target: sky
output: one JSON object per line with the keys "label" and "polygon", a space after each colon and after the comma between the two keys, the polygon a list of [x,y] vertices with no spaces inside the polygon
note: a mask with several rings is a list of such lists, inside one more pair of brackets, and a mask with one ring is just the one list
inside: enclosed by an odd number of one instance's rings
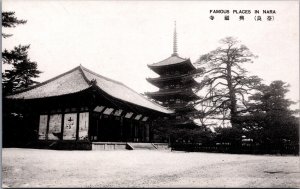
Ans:
{"label": "sky", "polygon": [[[157,75],[146,66],[162,60],[172,55],[174,20],[177,24],[178,50],[179,55],[184,58],[190,58],[193,64],[201,55],[215,49],[219,46],[219,40],[228,36],[236,37],[258,57],[253,64],[244,67],[253,75],[259,75],[267,85],[274,80],[283,80],[291,85],[288,97],[295,101],[299,101],[299,1],[293,1],[108,1],[42,0],[3,0],[2,11],[15,11],[17,18],[27,20],[26,24],[10,29],[3,28],[3,32],[14,34],[10,38],[2,39],[2,48],[10,49],[19,44],[25,45],[30,44],[29,57],[38,63],[38,68],[43,72],[37,80],[41,82],[56,76],[80,65],[92,70],[104,76],[120,81],[140,93],[158,90],[146,81],[146,77],[157,77]],[[229,10],[230,20],[224,20],[225,14],[210,13],[210,10]],[[250,10],[251,14],[233,14],[233,10]],[[276,14],[263,14],[262,10],[275,10]],[[262,21],[255,21],[254,16],[262,16]],[[267,16],[273,16],[274,20],[270,21],[265,20]],[[239,21],[239,15],[244,15],[244,21]],[[254,14],[254,10],[259,10],[260,14]],[[214,16],[213,21],[208,17]]]}

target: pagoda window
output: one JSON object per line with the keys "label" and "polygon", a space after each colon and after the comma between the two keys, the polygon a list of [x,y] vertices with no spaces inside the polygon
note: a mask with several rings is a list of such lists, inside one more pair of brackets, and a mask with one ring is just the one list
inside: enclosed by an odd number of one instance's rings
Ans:
{"label": "pagoda window", "polygon": [[179,88],[182,87],[178,84],[177,83],[176,88]]}
{"label": "pagoda window", "polygon": [[172,102],[176,101],[173,99],[168,100],[171,102]]}
{"label": "pagoda window", "polygon": [[176,104],[182,103],[181,102],[181,100],[180,99],[176,99]]}
{"label": "pagoda window", "polygon": [[169,86],[165,86],[165,89],[169,89]]}

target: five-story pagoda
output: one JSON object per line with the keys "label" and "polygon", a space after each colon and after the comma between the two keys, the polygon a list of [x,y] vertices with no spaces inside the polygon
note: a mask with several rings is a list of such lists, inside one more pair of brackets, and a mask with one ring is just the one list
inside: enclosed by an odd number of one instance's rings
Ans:
{"label": "five-story pagoda", "polygon": [[156,101],[161,102],[163,106],[176,110],[176,119],[182,119],[186,113],[190,112],[194,110],[193,102],[199,98],[192,90],[197,83],[194,79],[194,75],[198,72],[189,59],[182,58],[178,56],[177,49],[177,39],[176,24],[175,22],[174,37],[173,48],[173,52],[171,56],[159,62],[148,65],[148,67],[160,76],[156,78],[147,78],[147,81],[160,89],[155,92],[146,92],[145,94]]}

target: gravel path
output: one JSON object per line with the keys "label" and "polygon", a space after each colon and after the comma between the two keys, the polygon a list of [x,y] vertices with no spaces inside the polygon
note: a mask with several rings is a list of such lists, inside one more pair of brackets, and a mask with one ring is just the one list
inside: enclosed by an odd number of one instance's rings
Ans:
{"label": "gravel path", "polygon": [[133,151],[64,151],[32,149],[5,148],[2,152],[2,165],[3,187],[248,187],[292,187],[296,188],[300,187],[300,164],[299,156],[244,155],[209,153],[193,153],[162,151],[149,151],[145,150]]}

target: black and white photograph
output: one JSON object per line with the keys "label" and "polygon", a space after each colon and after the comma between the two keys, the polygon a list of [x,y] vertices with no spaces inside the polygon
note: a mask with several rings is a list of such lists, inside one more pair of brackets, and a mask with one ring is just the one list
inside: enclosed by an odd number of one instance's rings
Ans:
{"label": "black and white photograph", "polygon": [[2,188],[200,188],[300,188],[299,130],[300,118],[299,97],[299,0],[237,1],[196,1],[172,0],[168,1],[102,0],[2,0],[2,7],[2,130],[2,170],[1,174]]}

